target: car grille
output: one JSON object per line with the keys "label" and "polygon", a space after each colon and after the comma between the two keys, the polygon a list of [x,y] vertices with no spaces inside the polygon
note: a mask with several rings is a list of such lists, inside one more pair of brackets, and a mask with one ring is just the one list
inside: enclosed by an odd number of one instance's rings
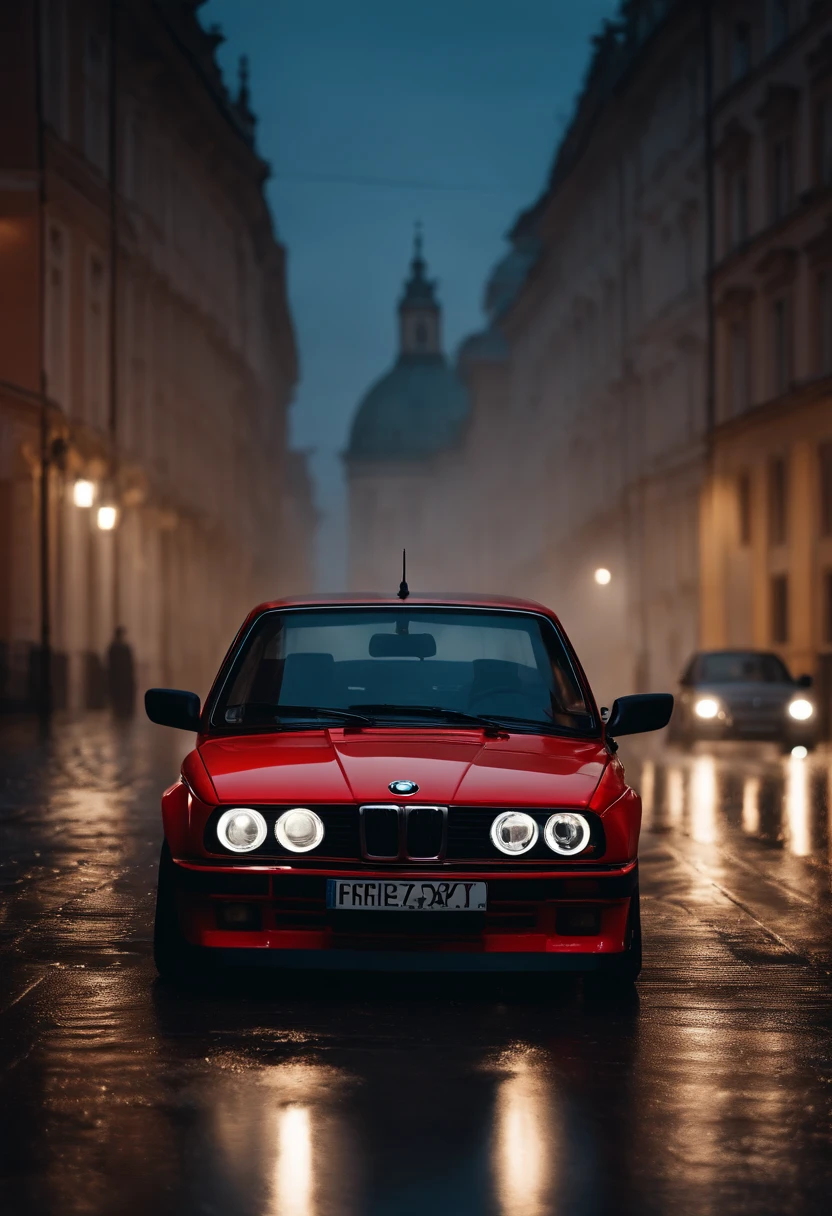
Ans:
{"label": "car grille", "polygon": [[[532,863],[564,868],[573,865],[569,858],[553,854],[543,839],[543,828],[555,808],[527,811],[539,824],[539,838],[533,849],[518,858],[511,858],[496,849],[489,835],[494,818],[506,808],[415,806],[404,804],[372,804],[359,807],[352,805],[313,806],[324,824],[325,836],[320,848],[305,854],[295,854],[279,845],[274,834],[275,821],[289,806],[256,806],[267,821],[268,832],[264,844],[245,855],[226,851],[218,842],[215,824],[226,807],[217,807],[207,822],[203,841],[207,853],[222,856],[226,861],[245,865],[254,861],[289,858],[296,867],[312,867],[331,862],[342,865],[365,862],[376,869],[416,862],[500,863],[500,867],[516,866],[522,869]],[[581,863],[603,857],[605,842],[602,820],[595,813],[582,810],[590,824],[590,843],[579,859]]]}

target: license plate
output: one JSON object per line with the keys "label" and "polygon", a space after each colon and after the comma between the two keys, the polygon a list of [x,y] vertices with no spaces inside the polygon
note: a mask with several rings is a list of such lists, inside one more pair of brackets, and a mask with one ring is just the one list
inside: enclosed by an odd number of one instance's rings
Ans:
{"label": "license plate", "polygon": [[483,882],[416,880],[400,881],[372,880],[347,880],[327,879],[327,908],[342,910],[419,911],[484,911],[486,907],[487,884]]}

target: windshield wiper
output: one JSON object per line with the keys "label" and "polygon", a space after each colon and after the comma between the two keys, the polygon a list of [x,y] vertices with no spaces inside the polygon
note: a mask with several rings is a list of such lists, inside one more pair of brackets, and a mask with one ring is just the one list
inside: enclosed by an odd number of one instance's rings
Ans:
{"label": "windshield wiper", "polygon": [[302,719],[334,718],[358,725],[371,726],[375,724],[374,719],[361,713],[333,708],[265,703],[245,703],[244,712],[251,710],[260,711],[272,715],[276,718],[284,717]]}
{"label": "windshield wiper", "polygon": [[545,722],[540,720],[501,714],[500,719],[505,722],[530,728],[538,733],[574,735],[580,735],[584,733],[575,728],[559,725],[553,722]]}
{"label": "windshield wiper", "polygon": [[490,732],[505,734],[505,729],[500,723],[489,718],[449,708],[432,706],[387,704],[383,703],[357,705],[351,708],[369,710],[373,715],[382,714],[394,717],[406,717],[411,716],[439,718],[446,721],[479,726]]}

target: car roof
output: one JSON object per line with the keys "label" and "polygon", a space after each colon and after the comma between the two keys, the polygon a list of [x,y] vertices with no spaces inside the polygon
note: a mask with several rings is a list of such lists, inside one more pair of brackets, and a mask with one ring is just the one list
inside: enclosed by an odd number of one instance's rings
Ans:
{"label": "car roof", "polygon": [[251,616],[270,610],[287,608],[310,607],[350,607],[359,606],[376,607],[380,606],[399,607],[416,605],[422,607],[461,607],[487,608],[532,612],[554,618],[554,614],[550,609],[535,601],[514,597],[495,595],[443,592],[412,592],[404,601],[396,595],[374,592],[351,592],[287,597],[261,603],[252,610]]}

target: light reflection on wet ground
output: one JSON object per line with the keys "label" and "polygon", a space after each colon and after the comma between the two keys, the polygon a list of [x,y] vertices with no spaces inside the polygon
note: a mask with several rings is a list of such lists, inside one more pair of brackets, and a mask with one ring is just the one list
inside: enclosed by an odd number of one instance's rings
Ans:
{"label": "light reflection on wet ground", "polygon": [[684,755],[670,752],[658,759],[634,760],[628,767],[629,776],[641,788],[644,810],[644,828],[653,832],[676,830],[703,844],[713,844],[739,829],[745,836],[823,867],[830,865],[830,807],[832,803],[832,756],[824,749],[805,758],[779,755],[762,744],[756,748],[725,745],[721,748]]}
{"label": "light reflection on wet ground", "polygon": [[410,1216],[418,1213],[534,1216],[621,1213],[827,1213],[832,1185],[832,1066],[829,1049],[832,949],[829,880],[830,758],[795,761],[757,752],[669,754],[627,765],[645,801],[642,878],[647,965],[636,995],[622,1001],[576,982],[306,979],[235,976],[189,992],[161,986],[149,958],[152,897],[159,841],[158,794],[174,775],[183,741],[140,723],[117,734],[103,718],[61,726],[49,745],[36,742],[27,728],[7,726],[0,737],[0,1212],[12,1214],[221,1214],[225,1216]]}

